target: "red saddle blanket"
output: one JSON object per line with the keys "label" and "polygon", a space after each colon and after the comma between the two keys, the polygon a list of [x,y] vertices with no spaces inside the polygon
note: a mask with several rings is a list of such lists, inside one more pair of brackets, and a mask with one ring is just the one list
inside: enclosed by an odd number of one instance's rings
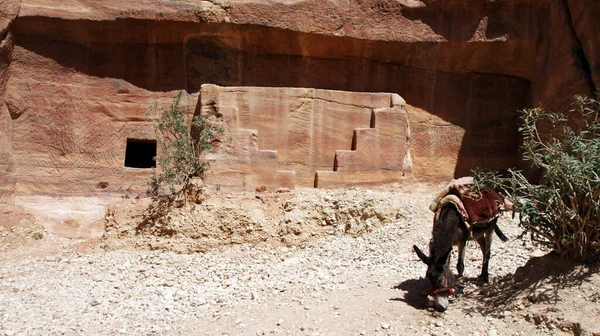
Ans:
{"label": "red saddle blanket", "polygon": [[466,211],[469,217],[468,221],[472,225],[486,224],[491,220],[498,217],[502,210],[502,205],[505,203],[503,199],[497,192],[490,188],[482,188],[478,193],[474,192],[468,189],[463,191],[460,196]]}
{"label": "red saddle blanket", "polygon": [[505,200],[503,197],[491,188],[483,188],[477,192],[473,192],[473,182],[472,177],[465,177],[451,181],[449,185],[437,194],[430,206],[430,209],[437,214],[443,204],[452,203],[456,205],[464,220],[467,224],[477,226],[484,226],[490,221],[498,217],[503,210],[507,210]]}

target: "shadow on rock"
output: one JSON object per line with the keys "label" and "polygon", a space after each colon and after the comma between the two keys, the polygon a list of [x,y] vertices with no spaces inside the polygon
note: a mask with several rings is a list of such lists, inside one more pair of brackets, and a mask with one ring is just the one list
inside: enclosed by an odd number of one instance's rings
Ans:
{"label": "shadow on rock", "polygon": [[396,301],[402,301],[406,303],[410,306],[417,309],[422,310],[426,310],[428,307],[428,302],[427,295],[430,286],[426,279],[421,278],[419,279],[409,279],[393,287],[393,289],[403,290],[405,295],[401,298],[393,298],[389,300]]}
{"label": "shadow on rock", "polygon": [[507,275],[487,285],[482,286],[464,295],[475,301],[474,305],[463,308],[468,312],[477,312],[485,315],[497,313],[521,302],[520,300],[526,298],[530,303],[544,302],[551,303],[559,301],[559,290],[568,287],[578,286],[599,269],[598,264],[594,265],[584,264],[562,259],[556,254],[552,252],[544,256],[530,259],[525,265],[518,268],[513,275]]}

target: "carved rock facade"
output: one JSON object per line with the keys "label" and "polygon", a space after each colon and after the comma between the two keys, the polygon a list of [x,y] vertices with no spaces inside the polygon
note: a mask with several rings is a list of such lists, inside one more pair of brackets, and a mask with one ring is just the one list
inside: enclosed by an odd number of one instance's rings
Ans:
{"label": "carved rock facade", "polygon": [[[293,2],[216,0],[156,1],[87,0],[51,1],[33,0],[0,0],[0,204],[21,205],[56,224],[56,230],[75,225],[69,232],[87,232],[85,224],[103,215],[104,204],[129,192],[143,192],[148,170],[124,166],[128,140],[140,143],[153,139],[149,105],[169,105],[178,90],[185,90],[182,107],[191,115],[203,106],[205,84],[212,83],[221,96],[220,108],[231,113],[231,142],[222,139],[224,153],[215,153],[215,180],[232,189],[251,190],[254,186],[327,187],[398,182],[404,173],[405,182],[439,183],[467,173],[474,165],[499,169],[520,165],[518,150],[517,109],[540,104],[551,110],[567,110],[572,94],[590,94],[600,83],[600,45],[597,22],[600,5],[594,0],[491,1],[373,0],[343,2],[311,0]],[[290,106],[280,101],[270,107],[251,97],[252,90],[264,100],[276,102],[274,91],[290,96]],[[386,92],[402,96],[408,103],[397,105],[377,102],[378,97],[394,97]],[[252,169],[265,170],[267,165],[251,166],[251,160],[277,163],[266,170],[268,174],[255,174]],[[242,159],[229,156],[236,151],[250,155]],[[219,163],[218,158],[229,160],[236,168]],[[335,95],[330,101],[322,99],[323,94]],[[352,106],[354,99],[364,107]],[[327,117],[337,122],[327,125]]]}
{"label": "carved rock facade", "polygon": [[225,134],[221,135],[218,147],[210,159],[213,163],[209,181],[232,190],[253,190],[263,187],[270,189],[304,187],[346,187],[360,185],[378,185],[402,182],[404,176],[412,171],[409,148],[409,127],[404,101],[398,94],[372,93],[362,93],[301,88],[229,87],[220,87],[213,85],[203,85],[200,94],[203,113],[218,113],[226,125]]}

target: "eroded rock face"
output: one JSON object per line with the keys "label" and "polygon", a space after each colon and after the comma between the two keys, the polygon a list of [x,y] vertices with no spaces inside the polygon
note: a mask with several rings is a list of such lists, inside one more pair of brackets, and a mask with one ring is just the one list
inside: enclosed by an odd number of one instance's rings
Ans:
{"label": "eroded rock face", "polygon": [[[400,95],[407,101],[404,108],[410,127],[410,156],[401,158],[406,172],[409,161],[414,179],[419,182],[439,182],[468,173],[475,165],[498,169],[519,165],[517,121],[517,109],[540,104],[549,109],[566,109],[573,93],[591,94],[593,88],[600,84],[597,15],[600,5],[592,0],[499,1],[365,0],[339,3],[323,0],[293,2],[253,1],[108,1],[75,0],[56,2],[36,0],[0,0],[0,203],[47,204],[47,197],[93,197],[100,199],[144,191],[148,170],[123,166],[127,140],[150,140],[153,136],[149,107],[155,103],[169,105],[178,90],[185,90],[182,107],[191,115],[197,108],[201,86],[208,83],[224,86],[292,87],[296,90],[339,90],[353,92],[387,92]],[[280,171],[293,171],[300,186],[314,184],[314,171],[325,171],[324,165],[305,149],[283,154],[280,148],[262,147],[259,133],[259,150],[277,150]],[[358,172],[355,178],[391,182],[379,172],[367,173],[360,164],[352,163]],[[309,157],[314,162],[312,174],[304,168]],[[282,175],[281,186],[289,186],[290,177]],[[338,178],[333,185],[342,187],[347,180]],[[338,121],[331,129],[346,128]]]}
{"label": "eroded rock face", "polygon": [[5,94],[6,84],[10,75],[9,68],[13,46],[13,35],[11,31],[12,24],[18,13],[19,9],[19,1],[15,0],[0,0],[0,204],[14,204],[16,178],[13,176],[16,168],[13,154],[12,123],[5,100]]}
{"label": "eroded rock face", "polygon": [[219,138],[215,149],[208,159],[213,162],[210,183],[219,185],[229,190],[242,190],[253,191],[257,188],[274,191],[281,187],[292,189],[296,187],[318,187],[323,188],[400,183],[405,175],[412,172],[409,148],[409,129],[404,100],[398,95],[386,93],[366,93],[300,88],[234,87],[221,87],[214,85],[203,85],[200,94],[200,113],[218,115],[224,126],[225,131]]}
{"label": "eroded rock face", "polygon": [[589,72],[594,86],[597,87],[600,85],[600,37],[598,33],[600,30],[600,24],[597,19],[600,14],[600,6],[596,1],[590,0],[567,0],[570,17],[572,25],[580,44],[580,48],[574,48],[573,53],[577,56],[573,58],[578,68],[583,72]]}

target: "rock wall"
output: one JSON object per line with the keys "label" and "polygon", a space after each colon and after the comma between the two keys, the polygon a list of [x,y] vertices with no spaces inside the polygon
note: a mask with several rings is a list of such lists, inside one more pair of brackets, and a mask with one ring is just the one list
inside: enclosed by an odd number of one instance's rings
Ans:
{"label": "rock wall", "polygon": [[281,187],[292,189],[296,187],[347,187],[359,185],[375,185],[401,183],[404,176],[412,171],[408,146],[410,133],[404,101],[398,94],[380,93],[365,93],[299,88],[237,87],[222,87],[203,84],[200,95],[201,112],[207,114],[218,114],[225,126],[225,132],[220,136],[213,154],[209,158],[213,163],[208,181],[230,190],[244,190],[253,191],[257,188],[273,191]]}
{"label": "rock wall", "polygon": [[[210,83],[223,86],[285,87],[358,92],[388,92],[401,95],[407,103],[404,108],[411,128],[410,147],[413,181],[435,183],[466,174],[476,165],[499,169],[519,165],[517,121],[517,109],[541,104],[550,109],[566,109],[574,93],[590,94],[600,82],[598,15],[600,4],[592,0],[508,0],[504,1],[358,0],[341,3],[325,0],[311,0],[292,2],[215,0],[158,1],[74,0],[51,2],[40,0],[0,0],[0,202],[6,204],[30,204],[32,209],[45,209],[48,199],[61,198],[60,204],[74,203],[68,197],[105,199],[143,190],[148,171],[123,167],[126,139],[151,139],[150,105],[170,103],[178,90],[186,90],[182,106],[191,114],[195,110],[202,84]],[[314,174],[303,171],[308,157],[301,151],[300,161],[276,147],[268,150],[277,150],[279,170],[295,171],[299,187],[314,184]],[[68,220],[75,211],[64,208],[59,220]],[[320,163],[309,166],[316,171],[326,170]],[[255,129],[262,125],[260,121],[253,121]],[[390,182],[381,176],[374,179]]]}
{"label": "rock wall", "polygon": [[11,62],[11,56],[13,48],[13,35],[11,31],[13,22],[19,11],[19,1],[13,0],[0,0],[0,204],[14,204],[16,178],[13,176],[16,168],[13,152],[13,144],[12,119],[9,113],[5,99],[6,85],[10,75],[9,67]]}
{"label": "rock wall", "polygon": [[573,53],[578,57],[574,59],[579,70],[583,73],[585,77],[591,76],[592,85],[596,88],[600,86],[600,34],[597,33],[600,31],[600,24],[597,19],[600,15],[600,6],[597,1],[591,0],[568,0],[567,2],[571,25],[574,30],[579,43],[579,49],[576,48]]}

